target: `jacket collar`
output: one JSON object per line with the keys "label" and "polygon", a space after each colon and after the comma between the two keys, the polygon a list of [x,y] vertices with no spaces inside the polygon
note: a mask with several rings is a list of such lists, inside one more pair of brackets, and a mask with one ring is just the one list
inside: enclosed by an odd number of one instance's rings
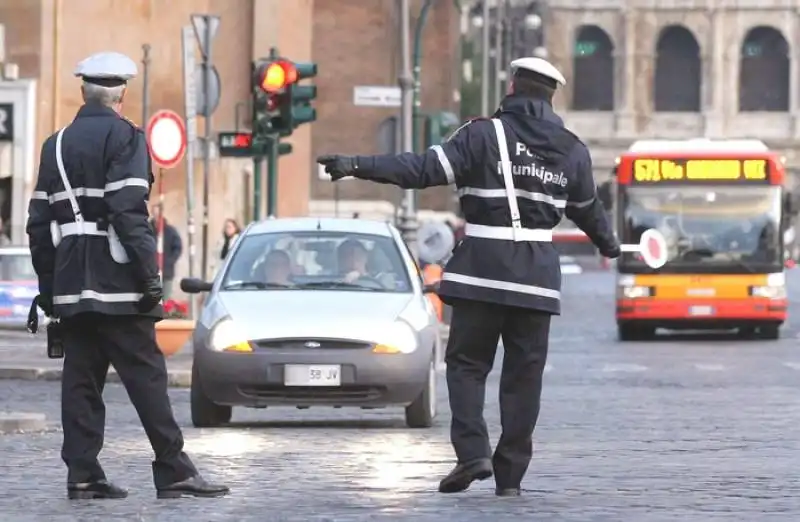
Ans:
{"label": "jacket collar", "polygon": [[119,114],[111,108],[98,103],[85,103],[78,111],[75,119],[94,117],[113,117],[120,118]]}

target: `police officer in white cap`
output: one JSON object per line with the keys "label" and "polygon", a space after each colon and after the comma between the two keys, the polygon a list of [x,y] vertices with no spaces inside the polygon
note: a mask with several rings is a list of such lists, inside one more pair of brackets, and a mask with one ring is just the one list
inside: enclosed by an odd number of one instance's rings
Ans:
{"label": "police officer in white cap", "polygon": [[153,179],[148,149],[143,131],[120,115],[128,81],[137,75],[137,65],[129,58],[119,53],[107,52],[91,56],[79,63],[74,75],[83,79],[81,90],[84,103],[71,123],[47,139],[43,145],[36,188],[30,203],[27,230],[32,258],[39,282],[38,304],[48,316],[59,318],[64,354],[62,389],[63,460],[68,468],[68,498],[123,498],[128,493],[107,480],[98,458],[104,440],[105,408],[102,394],[110,364],[116,369],[137,411],[155,454],[152,469],[159,498],[226,495],[228,487],[206,483],[183,450],[184,441],[170,406],[165,361],[155,341],[155,323],[163,316],[161,286],[156,259],[156,241],[148,220],[147,202]]}
{"label": "police officer in white cap", "polygon": [[[559,256],[552,243],[552,230],[565,215],[578,225],[606,257],[617,258],[621,250],[597,195],[588,148],[566,128],[551,106],[556,87],[566,83],[562,74],[545,59],[530,57],[512,61],[513,76],[508,95],[492,118],[480,118],[467,122],[440,146],[433,146],[424,153],[361,157],[330,155],[317,158],[334,180],[349,176],[411,188],[456,184],[465,221],[465,235],[445,268],[439,291],[440,298],[454,308],[446,356],[449,397],[452,414],[451,439],[459,463],[440,483],[439,490],[446,494],[466,490],[472,482],[494,476],[498,496],[517,496],[532,455],[532,435],[538,416],[551,316],[560,314],[560,292],[561,280]],[[502,435],[492,454],[483,413],[486,379],[492,367],[500,337],[505,348],[500,389]]]}

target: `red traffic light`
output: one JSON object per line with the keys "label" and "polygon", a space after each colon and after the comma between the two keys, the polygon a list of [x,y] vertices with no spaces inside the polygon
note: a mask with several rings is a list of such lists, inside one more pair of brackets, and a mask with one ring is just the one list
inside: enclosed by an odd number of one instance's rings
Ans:
{"label": "red traffic light", "polygon": [[259,79],[258,83],[260,88],[267,93],[277,93],[284,89],[286,86],[296,82],[298,75],[294,64],[286,60],[277,60],[262,65],[259,70]]}

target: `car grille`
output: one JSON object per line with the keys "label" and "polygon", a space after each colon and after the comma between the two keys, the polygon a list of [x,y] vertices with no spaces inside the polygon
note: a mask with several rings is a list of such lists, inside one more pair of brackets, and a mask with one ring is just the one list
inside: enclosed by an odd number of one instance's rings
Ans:
{"label": "car grille", "polygon": [[266,349],[299,350],[311,349],[320,350],[324,350],[329,349],[333,350],[340,349],[371,349],[373,345],[368,343],[351,341],[316,339],[281,339],[279,340],[262,340],[255,343],[259,348]]}
{"label": "car grille", "polygon": [[327,387],[288,387],[272,385],[258,385],[254,386],[241,386],[240,391],[243,395],[266,399],[288,399],[299,402],[306,400],[322,403],[341,404],[349,402],[359,402],[379,399],[386,391],[385,387],[365,386],[358,386],[354,385],[331,388]]}

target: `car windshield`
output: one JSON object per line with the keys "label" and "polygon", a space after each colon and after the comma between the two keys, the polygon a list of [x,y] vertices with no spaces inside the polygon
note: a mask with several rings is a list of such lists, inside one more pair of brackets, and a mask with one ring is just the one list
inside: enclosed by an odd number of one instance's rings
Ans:
{"label": "car windshield", "polygon": [[34,281],[38,279],[33,267],[30,255],[26,254],[8,254],[0,253],[0,280],[7,281]]}
{"label": "car windshield", "polygon": [[[625,243],[637,244],[643,232],[651,227],[659,230],[665,237],[668,250],[667,264],[660,271],[681,270],[698,267],[729,272],[743,272],[764,271],[781,263],[781,187],[724,187],[716,186],[696,187],[674,187],[631,187],[622,192],[620,222],[621,239]],[[637,254],[624,254],[619,264],[630,267],[645,266]]]}
{"label": "car windshield", "polygon": [[254,234],[243,237],[229,264],[221,286],[222,290],[334,290],[376,292],[412,292],[406,264],[393,238],[384,236],[338,232],[310,231],[281,233]]}

